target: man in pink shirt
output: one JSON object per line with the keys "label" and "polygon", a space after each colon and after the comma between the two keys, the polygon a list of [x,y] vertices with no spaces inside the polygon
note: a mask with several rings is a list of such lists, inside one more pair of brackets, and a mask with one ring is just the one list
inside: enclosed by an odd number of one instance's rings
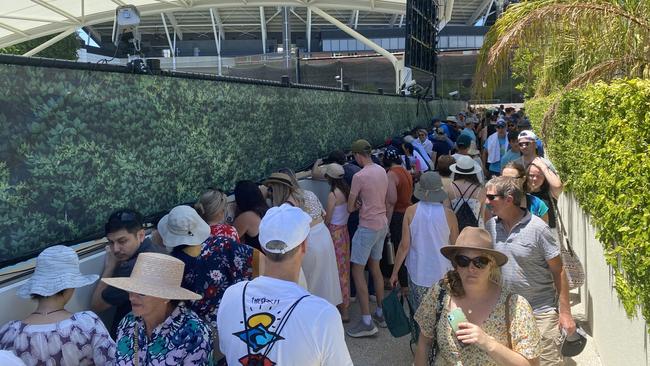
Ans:
{"label": "man in pink shirt", "polygon": [[[373,319],[382,327],[386,327],[381,306],[384,286],[383,279],[379,264],[383,251],[384,241],[388,231],[386,207],[386,197],[388,185],[387,174],[383,168],[372,161],[370,154],[372,149],[367,140],[357,140],[352,144],[351,149],[355,159],[362,169],[353,176],[348,202],[348,211],[353,212],[359,209],[360,213],[359,226],[352,239],[351,250],[352,275],[360,305],[362,318],[358,323],[347,330],[347,334],[352,337],[364,337],[373,335],[378,331],[373,323]],[[367,263],[375,286],[378,306],[374,314],[370,315],[369,298],[368,289],[364,274]]]}

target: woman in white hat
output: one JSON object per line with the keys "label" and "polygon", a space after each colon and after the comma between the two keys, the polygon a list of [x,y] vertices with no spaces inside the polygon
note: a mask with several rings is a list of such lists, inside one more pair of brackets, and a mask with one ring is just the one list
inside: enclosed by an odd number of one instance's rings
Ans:
{"label": "woman in white hat", "polygon": [[171,255],[184,263],[185,269],[182,283],[182,287],[199,294],[200,300],[190,302],[190,308],[215,329],[217,325],[217,311],[223,294],[228,287],[240,281],[252,279],[253,248],[235,241],[232,237],[211,235],[210,227],[192,207],[182,205],[174,208],[158,222],[158,228],[165,246],[171,249]]}
{"label": "woman in white hat", "polygon": [[395,260],[390,282],[395,287],[398,283],[398,276],[401,266],[405,263],[408,270],[408,281],[411,303],[416,310],[419,305],[422,297],[435,282],[439,281],[450,268],[449,262],[439,252],[441,247],[455,243],[459,230],[454,212],[442,204],[447,198],[440,175],[435,172],[425,172],[415,186],[414,195],[420,201],[406,209],[402,226],[402,234]]}
{"label": "woman in white hat", "polygon": [[486,192],[485,188],[480,182],[478,175],[482,169],[469,156],[461,155],[456,156],[456,163],[450,166],[453,176],[451,184],[446,191],[450,200],[446,202],[447,206],[455,212],[458,222],[459,232],[468,226],[479,227],[483,219],[483,204]]}
{"label": "woman in white hat", "polygon": [[[502,287],[500,269],[508,260],[507,256],[493,248],[492,239],[489,233],[484,229],[469,227],[461,232],[457,239],[456,244],[443,247],[439,251],[452,262],[453,267],[440,282],[435,284],[426,294],[414,317],[420,328],[420,333],[415,358],[415,366],[433,365],[437,366],[468,365],[497,366],[536,365],[541,351],[540,336],[531,307],[523,296],[513,294],[507,289]],[[433,348],[435,337],[436,355],[435,360],[427,360],[427,356]]]}
{"label": "woman in white hat", "polygon": [[326,214],[324,219],[331,235],[337,260],[339,280],[341,289],[343,302],[337,306],[341,314],[341,318],[344,323],[349,322],[350,284],[350,240],[347,223],[350,215],[347,209],[347,201],[350,190],[350,188],[344,178],[344,168],[339,164],[334,163],[327,165],[324,174],[330,185],[330,191],[328,195]]}
{"label": "woman in white hat", "polygon": [[181,287],[184,267],[183,262],[168,255],[156,253],[141,253],[138,257],[130,277],[102,278],[102,282],[128,292],[132,310],[119,324],[117,340],[116,365],[208,365],[211,361],[213,348],[212,335],[209,327],[199,316],[186,306],[182,300],[199,300],[202,296]]}
{"label": "woman in white hat", "polygon": [[18,290],[18,297],[35,299],[38,303],[35,311],[22,321],[11,321],[0,328],[0,349],[13,351],[27,365],[113,365],[115,352],[115,344],[101,320],[91,311],[72,313],[66,310],[65,306],[71,298],[75,289],[92,284],[98,279],[97,275],[82,275],[79,270],[79,260],[75,251],[68,247],[59,245],[45,249],[37,258],[34,275]]}

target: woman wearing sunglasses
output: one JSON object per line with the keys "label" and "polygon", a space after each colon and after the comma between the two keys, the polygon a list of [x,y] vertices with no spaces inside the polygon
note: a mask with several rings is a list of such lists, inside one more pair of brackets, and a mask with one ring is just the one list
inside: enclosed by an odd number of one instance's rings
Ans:
{"label": "woman wearing sunglasses", "polygon": [[[452,262],[453,269],[438,283],[429,290],[417,311],[415,318],[420,328],[420,334],[415,359],[415,366],[434,365],[438,366],[455,365],[537,365],[540,352],[540,337],[530,305],[523,297],[512,293],[501,286],[500,267],[508,261],[508,257],[502,253],[493,249],[492,240],[489,233],[482,228],[468,227],[461,232],[455,244],[440,248],[441,253]],[[437,355],[429,361],[429,355],[434,347]]]}

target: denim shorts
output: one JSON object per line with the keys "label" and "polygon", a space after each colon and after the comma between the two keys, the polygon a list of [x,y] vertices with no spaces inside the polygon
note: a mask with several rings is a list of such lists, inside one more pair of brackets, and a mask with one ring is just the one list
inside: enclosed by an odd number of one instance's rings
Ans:
{"label": "denim shorts", "polygon": [[352,239],[351,246],[351,262],[365,266],[369,258],[377,261],[381,260],[384,246],[384,241],[387,234],[388,228],[387,226],[379,230],[373,230],[365,227],[359,226],[356,231]]}

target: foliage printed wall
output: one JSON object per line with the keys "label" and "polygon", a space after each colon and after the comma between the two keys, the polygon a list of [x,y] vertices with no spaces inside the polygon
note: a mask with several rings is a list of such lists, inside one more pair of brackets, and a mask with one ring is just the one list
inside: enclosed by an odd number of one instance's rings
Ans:
{"label": "foliage printed wall", "polygon": [[[110,212],[120,207],[133,207],[147,214],[159,213],[181,203],[195,200],[202,191],[211,186],[230,190],[238,179],[259,180],[281,166],[301,167],[337,148],[346,148],[356,138],[366,138],[374,144],[382,144],[386,137],[419,123],[428,124],[429,117],[421,113],[417,121],[415,100],[396,97],[337,92],[156,76],[0,64],[0,226],[0,262],[34,252],[51,244],[102,234],[103,223]],[[458,105],[446,103],[448,109]]]}
{"label": "foliage printed wall", "polygon": [[629,316],[634,316],[640,308],[645,320],[650,322],[650,80],[618,80],[610,84],[600,83],[552,97],[535,99],[526,103],[526,110],[538,128],[545,112],[557,101],[557,110],[547,127],[546,142],[551,156],[569,190],[574,193],[582,208],[591,215],[592,222],[599,230],[598,237],[603,244],[607,261],[614,271],[617,292]]}

